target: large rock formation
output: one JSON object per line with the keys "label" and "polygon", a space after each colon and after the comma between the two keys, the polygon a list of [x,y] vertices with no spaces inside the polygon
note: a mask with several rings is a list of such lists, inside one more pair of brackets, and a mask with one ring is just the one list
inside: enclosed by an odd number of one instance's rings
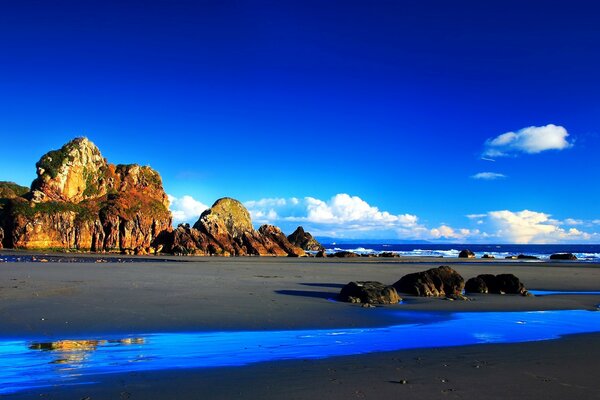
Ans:
{"label": "large rock formation", "polygon": [[355,282],[350,282],[341,289],[338,299],[341,301],[356,303],[375,304],[396,304],[402,300],[393,286],[385,285],[379,282],[371,281],[357,281]]}
{"label": "large rock formation", "polygon": [[162,230],[171,230],[171,217],[167,195],[164,191],[159,174],[151,168],[137,165],[118,165],[108,164],[96,146],[86,138],[77,138],[62,147],[43,156],[37,164],[37,177],[32,184],[31,191],[21,197],[15,197],[3,203],[3,225],[5,233],[4,243],[7,247],[36,249],[73,249],[85,251],[114,251],[143,254],[149,251],[152,242]]}
{"label": "large rock formation", "polygon": [[290,243],[280,229],[271,225],[262,225],[258,231],[253,228],[250,215],[246,208],[237,200],[229,198],[223,198],[216,201],[211,208],[203,212],[192,228],[183,224],[172,232],[163,234],[155,241],[156,245],[162,245],[165,251],[177,254],[216,255],[264,255],[287,256],[305,256],[304,250]]}
{"label": "large rock formation", "polygon": [[305,250],[314,251],[319,251],[324,250],[324,247],[309,233],[304,230],[302,226],[298,226],[298,228],[291,234],[287,238],[292,244]]}
{"label": "large rock formation", "polygon": [[398,292],[427,297],[434,297],[453,296],[460,295],[465,285],[463,277],[450,267],[446,266],[430,269],[425,271],[405,275],[400,280],[393,284]]}

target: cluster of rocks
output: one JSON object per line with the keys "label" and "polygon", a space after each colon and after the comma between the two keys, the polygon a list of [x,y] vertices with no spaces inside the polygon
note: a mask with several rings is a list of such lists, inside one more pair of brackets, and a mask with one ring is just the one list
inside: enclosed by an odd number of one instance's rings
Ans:
{"label": "cluster of rocks", "polygon": [[193,227],[181,225],[173,229],[168,197],[163,188],[160,175],[150,167],[135,165],[116,165],[108,163],[94,144],[86,138],[76,138],[57,150],[47,152],[37,163],[37,176],[29,189],[10,182],[0,182],[0,247],[28,249],[53,249],[101,252],[117,252],[127,254],[148,254],[162,251],[174,254],[305,256],[305,250],[324,251],[324,247],[300,227],[287,238],[277,226],[264,225],[255,231],[248,211],[239,201],[228,198],[219,199],[203,213]]}
{"label": "cluster of rocks", "polygon": [[163,247],[163,251],[177,255],[220,255],[227,256],[260,255],[288,256],[297,257],[307,255],[301,247],[292,244],[280,229],[272,225],[263,225],[258,230],[254,230],[249,212],[239,201],[229,198],[223,198],[216,201],[210,208],[203,212],[197,222],[191,227],[187,225],[179,225],[175,230],[162,232],[155,242]]}
{"label": "cluster of rocks", "polygon": [[448,266],[442,266],[424,271],[408,274],[403,277],[392,285],[387,285],[374,281],[362,281],[350,282],[341,289],[338,299],[345,302],[376,304],[395,304],[402,300],[398,293],[404,293],[410,295],[424,297],[442,297],[453,300],[470,300],[462,293],[469,294],[473,293],[516,294],[526,296],[530,295],[522,283],[515,275],[509,274],[494,275],[486,274],[477,276],[466,281],[460,274]]}
{"label": "cluster of rocks", "polygon": [[[570,253],[555,253],[550,256],[550,260],[577,260],[577,258],[574,254]],[[505,259],[514,260],[539,260],[540,258],[536,256],[529,255],[523,254],[515,255],[506,256]],[[459,253],[458,258],[476,258],[476,255],[472,251],[468,249],[464,249]],[[483,254],[481,258],[484,259],[495,259],[494,255],[487,254]]]}

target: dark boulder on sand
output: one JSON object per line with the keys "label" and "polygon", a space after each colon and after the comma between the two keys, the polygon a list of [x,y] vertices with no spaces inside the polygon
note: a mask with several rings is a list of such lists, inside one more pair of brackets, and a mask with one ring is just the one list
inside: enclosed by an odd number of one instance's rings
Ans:
{"label": "dark boulder on sand", "polygon": [[328,256],[327,255],[325,251],[326,250],[321,250],[316,253],[315,257],[319,258],[323,258]]}
{"label": "dark boulder on sand", "polygon": [[387,258],[396,258],[400,256],[396,253],[390,252],[383,252],[379,254],[378,257]]}
{"label": "dark boulder on sand", "polygon": [[528,293],[525,287],[518,277],[512,274],[502,274],[498,275],[486,274],[482,274],[468,280],[465,285],[465,293],[475,293],[512,294],[518,294],[526,296]]}
{"label": "dark boulder on sand", "polygon": [[356,253],[348,251],[340,251],[333,254],[328,255],[328,257],[345,258],[349,258],[360,257],[360,255]]}
{"label": "dark boulder on sand", "polygon": [[495,256],[494,255],[484,254],[482,257],[482,259],[495,259]]}
{"label": "dark boulder on sand", "polygon": [[402,300],[393,286],[385,285],[379,282],[371,281],[357,281],[355,282],[350,282],[342,288],[338,298],[341,301],[356,303],[379,304],[396,304]]}
{"label": "dark boulder on sand", "polygon": [[470,250],[469,249],[465,249],[461,251],[458,256],[460,258],[475,258],[475,254]]}
{"label": "dark boulder on sand", "polygon": [[519,254],[517,257],[517,259],[534,260],[539,260],[539,258],[535,256],[527,255],[523,254]]}
{"label": "dark boulder on sand", "polygon": [[577,258],[574,254],[570,253],[554,253],[556,254],[552,254],[550,257],[551,260],[577,260]]}
{"label": "dark boulder on sand", "polygon": [[400,280],[393,284],[397,291],[414,295],[428,297],[439,297],[455,295],[460,295],[465,285],[463,277],[454,270],[448,266],[441,266],[439,267],[430,269],[426,271],[414,273],[403,276]]}

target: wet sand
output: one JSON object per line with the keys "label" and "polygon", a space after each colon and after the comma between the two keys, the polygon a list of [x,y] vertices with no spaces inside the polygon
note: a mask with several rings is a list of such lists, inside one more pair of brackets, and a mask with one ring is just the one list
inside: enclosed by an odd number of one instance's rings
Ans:
{"label": "wet sand", "polygon": [[[0,263],[0,338],[27,338],[49,341],[68,338],[102,338],[102,334],[203,331],[373,327],[396,323],[380,310],[329,301],[349,280],[377,280],[391,284],[405,274],[445,264],[449,264],[466,278],[482,273],[514,273],[532,290],[600,291],[600,265],[584,263],[552,263],[460,260],[456,259],[385,259],[183,258],[184,262],[94,263],[29,262],[21,263]],[[513,398],[600,398],[600,385],[594,377],[600,365],[600,334],[570,336],[559,340],[520,344],[488,345],[401,351],[331,358],[322,360],[269,362],[242,367],[144,372],[98,376],[91,385],[39,389],[13,394],[6,398],[79,398],[104,399],[127,398],[334,398],[374,398],[385,395],[427,398]],[[469,302],[405,297],[405,302],[384,309],[436,311],[492,311],[513,310],[596,309],[600,296],[591,295],[534,297],[479,295]]]}

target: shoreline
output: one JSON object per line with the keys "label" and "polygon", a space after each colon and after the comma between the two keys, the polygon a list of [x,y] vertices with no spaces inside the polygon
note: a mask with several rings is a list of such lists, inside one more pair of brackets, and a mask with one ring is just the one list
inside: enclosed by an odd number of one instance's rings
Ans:
{"label": "shoreline", "polygon": [[[51,341],[62,339],[102,339],[102,335],[131,335],[162,332],[221,332],[311,329],[378,328],[398,323],[392,315],[396,311],[436,312],[442,314],[457,312],[558,310],[597,310],[600,295],[558,295],[534,297],[511,295],[473,295],[474,301],[447,301],[437,298],[404,297],[403,304],[366,309],[354,304],[327,301],[338,293],[342,285],[352,280],[377,280],[390,284],[404,275],[448,263],[466,279],[481,273],[515,273],[529,289],[548,290],[597,291],[600,280],[600,264],[573,262],[532,263],[483,260],[418,259],[414,260],[371,258],[337,259],[250,257],[196,257],[186,262],[84,263],[0,263],[0,311],[5,317],[0,329],[0,337]],[[8,398],[38,398],[42,393],[54,398],[119,398],[119,393],[125,391],[136,397],[154,399],[192,396],[199,391],[213,398],[280,398],[285,395],[291,398],[315,397],[336,387],[330,395],[332,399],[357,397],[356,390],[370,395],[402,393],[436,398],[456,382],[462,382],[455,390],[486,398],[485,389],[500,379],[529,381],[521,372],[526,364],[533,374],[538,366],[534,361],[547,356],[539,352],[553,351],[549,372],[561,375],[564,371],[558,360],[573,364],[580,374],[598,367],[597,358],[588,358],[588,353],[600,356],[600,333],[568,336],[541,342],[466,346],[432,349],[425,348],[345,356],[316,360],[294,360],[266,362],[238,367],[117,373],[91,379],[97,384],[73,387],[42,388],[14,394]],[[493,374],[481,379],[470,364],[479,359],[493,359],[496,366]],[[410,354],[430,360],[430,365],[416,365],[396,373],[394,358],[405,360]],[[531,399],[547,382],[534,380],[531,387],[511,392]],[[447,371],[445,357],[460,366],[448,372],[450,385],[437,381],[440,371]],[[600,393],[600,387],[589,379],[584,397],[591,398]],[[323,380],[334,368],[340,385]],[[285,382],[295,382],[296,394],[286,395]],[[406,375],[407,385],[391,383],[398,375]],[[236,382],[237,393],[225,382]],[[383,381],[378,371],[391,376]],[[580,379],[569,371],[573,383]],[[474,387],[467,390],[465,384],[468,380]],[[573,345],[582,351],[574,354]],[[573,396],[578,391],[566,391]]]}

